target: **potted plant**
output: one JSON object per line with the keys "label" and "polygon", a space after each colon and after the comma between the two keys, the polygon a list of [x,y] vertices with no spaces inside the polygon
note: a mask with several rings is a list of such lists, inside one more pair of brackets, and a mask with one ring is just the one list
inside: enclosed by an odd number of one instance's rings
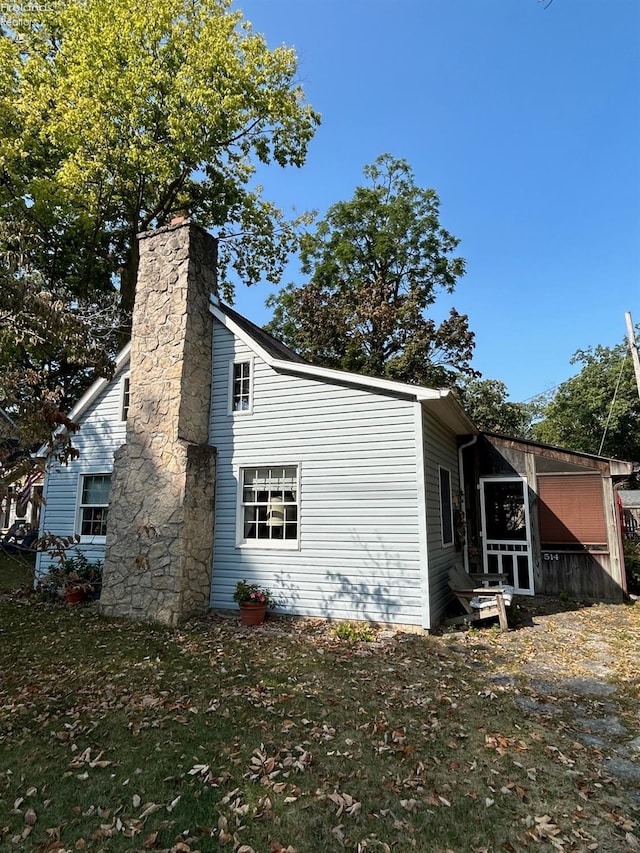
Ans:
{"label": "potted plant", "polygon": [[77,552],[73,555],[60,560],[58,567],[50,572],[49,579],[47,585],[49,589],[58,591],[69,604],[77,603],[87,600],[95,600],[99,597],[102,581],[102,565],[101,561],[91,562],[83,552]]}
{"label": "potted plant", "polygon": [[269,589],[261,586],[254,582],[250,582],[244,579],[237,583],[233,597],[240,607],[241,625],[250,626],[261,624],[265,618],[267,607],[274,603]]}

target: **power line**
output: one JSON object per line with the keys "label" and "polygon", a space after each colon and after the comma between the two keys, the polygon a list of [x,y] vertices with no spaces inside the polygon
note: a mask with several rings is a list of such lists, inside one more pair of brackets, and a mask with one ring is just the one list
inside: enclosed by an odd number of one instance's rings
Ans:
{"label": "power line", "polygon": [[564,380],[561,382],[543,391],[536,393],[525,399],[519,402],[526,403],[536,398],[547,394],[551,392],[556,390],[563,385],[572,378],[575,378],[571,376],[568,380]]}
{"label": "power line", "polygon": [[621,361],[621,363],[618,378],[609,410],[609,411],[602,438],[597,456],[601,455],[607,432],[613,409],[622,377],[622,373],[626,360],[628,356],[626,355]]}

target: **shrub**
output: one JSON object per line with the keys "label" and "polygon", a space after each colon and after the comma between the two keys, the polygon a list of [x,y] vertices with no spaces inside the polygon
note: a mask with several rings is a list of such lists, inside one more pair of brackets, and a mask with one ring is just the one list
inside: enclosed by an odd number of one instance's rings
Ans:
{"label": "shrub", "polygon": [[349,622],[341,622],[334,627],[333,632],[339,639],[351,642],[371,642],[375,640],[375,634],[372,628],[368,625]]}

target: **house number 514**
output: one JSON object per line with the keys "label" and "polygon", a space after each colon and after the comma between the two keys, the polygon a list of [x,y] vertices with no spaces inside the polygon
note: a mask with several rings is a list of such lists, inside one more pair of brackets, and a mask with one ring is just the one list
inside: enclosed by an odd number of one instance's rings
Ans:
{"label": "house number 514", "polygon": [[557,553],[553,553],[545,552],[543,555],[543,559],[546,561],[558,561],[559,559],[559,554]]}

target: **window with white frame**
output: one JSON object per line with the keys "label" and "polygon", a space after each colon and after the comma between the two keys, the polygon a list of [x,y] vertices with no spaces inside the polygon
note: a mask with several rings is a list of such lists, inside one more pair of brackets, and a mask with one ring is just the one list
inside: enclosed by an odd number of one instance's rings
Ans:
{"label": "window with white frame", "polygon": [[299,507],[298,470],[297,466],[272,466],[268,467],[248,467],[240,470],[241,495],[239,523],[241,527],[238,538],[240,544],[276,545],[280,547],[296,547],[298,540],[298,511]]}
{"label": "window with white frame", "polygon": [[122,422],[127,420],[130,400],[130,375],[123,376],[122,385],[122,394],[121,417]]}
{"label": "window with white frame", "polygon": [[440,503],[442,541],[443,545],[448,545],[453,544],[454,539],[453,532],[453,508],[451,486],[451,474],[449,470],[440,466],[439,471]]}
{"label": "window with white frame", "polygon": [[79,513],[79,531],[81,536],[102,537],[106,536],[107,514],[110,494],[111,474],[92,474],[81,476],[81,491]]}
{"label": "window with white frame", "polygon": [[251,409],[251,361],[236,362],[232,366],[231,389],[231,410],[234,412],[249,412]]}

